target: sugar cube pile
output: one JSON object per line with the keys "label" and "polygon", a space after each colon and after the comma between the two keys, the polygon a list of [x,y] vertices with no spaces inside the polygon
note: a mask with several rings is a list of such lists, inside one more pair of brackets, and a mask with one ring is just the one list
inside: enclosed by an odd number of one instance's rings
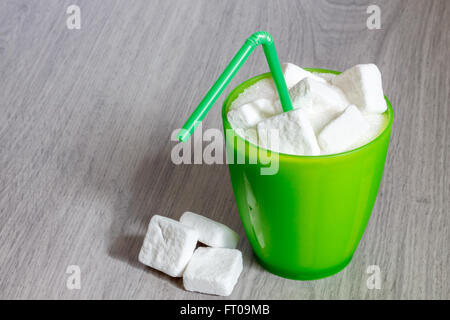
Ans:
{"label": "sugar cube pile", "polygon": [[386,114],[387,106],[383,92],[381,74],[377,66],[373,64],[359,64],[338,75],[327,73],[318,74],[309,72],[291,63],[284,63],[282,68],[294,110],[287,112],[283,111],[272,79],[264,79],[249,87],[234,100],[227,115],[228,120],[233,129],[240,135],[251,142],[264,148],[283,153],[298,155],[323,155],[344,152],[361,146],[369,142],[378,136],[386,126],[388,118]]}
{"label": "sugar cube pile", "polygon": [[[233,231],[229,227],[193,212],[185,212],[178,221],[155,214],[150,221],[146,235],[138,258],[140,262],[144,264],[174,277],[183,277],[183,282],[186,290],[204,293],[227,296],[231,294],[243,268],[242,255],[240,251],[235,249],[239,239],[237,233]],[[211,247],[197,247],[198,241]]]}

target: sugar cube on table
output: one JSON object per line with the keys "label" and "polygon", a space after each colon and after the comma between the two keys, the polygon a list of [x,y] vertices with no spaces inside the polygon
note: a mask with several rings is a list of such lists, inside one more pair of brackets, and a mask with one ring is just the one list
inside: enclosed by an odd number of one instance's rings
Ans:
{"label": "sugar cube on table", "polygon": [[145,237],[143,245],[139,254],[139,262],[163,272],[173,277],[181,277],[184,270],[192,256],[197,244],[198,238],[198,234],[196,230],[175,220],[155,214],[150,221],[147,233]]}
{"label": "sugar cube on table", "polygon": [[373,64],[359,64],[345,71],[331,80],[332,84],[338,87],[343,91],[350,103],[356,105],[362,111],[376,113],[382,113],[388,108],[383,94],[381,73],[377,66]]}
{"label": "sugar cube on table", "polygon": [[301,109],[297,109],[288,112],[284,112],[271,118],[262,121],[257,124],[257,129],[259,140],[259,144],[264,148],[283,153],[301,155],[317,155],[321,153],[312,127],[308,120],[305,112]]}
{"label": "sugar cube on table", "polygon": [[318,141],[322,151],[322,154],[328,154],[344,152],[366,133],[369,128],[369,125],[357,107],[353,105],[349,105],[341,115],[329,123],[320,133],[318,137]]}
{"label": "sugar cube on table", "polygon": [[196,230],[198,234],[199,241],[209,246],[213,247],[232,248],[232,249],[236,248],[239,238],[238,234],[231,229],[227,226],[218,222],[212,220],[208,218],[197,214],[192,212],[186,212],[181,216],[180,221],[181,223],[190,227]]}
{"label": "sugar cube on table", "polygon": [[307,77],[309,77],[317,81],[321,82],[325,82],[327,81],[318,76],[294,64],[290,63],[283,63],[282,65],[282,69],[288,89],[292,88],[293,86],[303,79]]}
{"label": "sugar cube on table", "polygon": [[231,110],[227,114],[227,118],[231,125],[235,129],[241,129],[246,130],[253,127],[260,121],[264,119],[272,116],[278,113],[282,112],[281,107],[277,107],[271,100],[262,98],[242,105]]}
{"label": "sugar cube on table", "polygon": [[186,290],[216,295],[227,296],[231,294],[236,283],[243,268],[242,254],[239,250],[226,248],[216,248],[198,247],[194,253],[183,275],[183,283]]}

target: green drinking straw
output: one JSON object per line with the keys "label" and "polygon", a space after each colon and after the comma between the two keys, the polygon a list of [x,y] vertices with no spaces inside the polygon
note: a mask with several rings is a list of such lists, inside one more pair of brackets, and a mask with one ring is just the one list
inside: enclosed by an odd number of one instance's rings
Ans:
{"label": "green drinking straw", "polygon": [[220,76],[185,123],[178,133],[177,138],[181,141],[187,141],[194,131],[197,126],[203,119],[207,113],[234,76],[257,46],[262,45],[269,67],[279,95],[283,111],[285,112],[293,109],[291,100],[274,44],[272,36],[268,32],[261,31],[253,34],[246,40],[244,44],[236,54]]}

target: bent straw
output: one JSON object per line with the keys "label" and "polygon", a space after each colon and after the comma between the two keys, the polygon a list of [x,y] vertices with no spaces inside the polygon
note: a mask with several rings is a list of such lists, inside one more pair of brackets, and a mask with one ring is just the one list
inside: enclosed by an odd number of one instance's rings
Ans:
{"label": "bent straw", "polygon": [[253,34],[248,38],[240,49],[235,55],[223,72],[210,89],[178,133],[177,138],[181,141],[187,141],[198,125],[203,119],[207,113],[234,76],[257,46],[262,45],[269,67],[279,95],[283,111],[285,112],[293,109],[292,104],[277,54],[272,37],[268,32],[261,31]]}

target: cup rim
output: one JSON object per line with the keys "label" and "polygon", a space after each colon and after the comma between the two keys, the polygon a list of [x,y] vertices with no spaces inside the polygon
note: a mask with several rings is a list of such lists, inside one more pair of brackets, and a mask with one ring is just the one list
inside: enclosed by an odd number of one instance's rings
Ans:
{"label": "cup rim", "polygon": [[[261,80],[272,77],[269,71],[268,73],[259,74],[246,80],[231,90],[224,101],[222,108],[222,117],[224,130],[231,129],[237,138],[245,141],[245,143],[258,149],[266,150],[268,152],[277,154],[284,157],[299,159],[326,159],[346,156],[351,154],[368,148],[382,139],[389,133],[392,127],[394,116],[392,105],[385,94],[384,97],[387,104],[387,109],[385,112],[389,117],[388,122],[384,129],[378,136],[367,143],[357,148],[338,153],[323,155],[297,155],[278,152],[268,149],[266,149],[253,143],[248,140],[241,137],[232,127],[228,121],[227,117],[227,113],[232,102],[231,97],[233,101],[247,88],[252,85]],[[308,71],[319,73],[340,74],[341,72],[333,70],[317,68],[303,68]]]}

